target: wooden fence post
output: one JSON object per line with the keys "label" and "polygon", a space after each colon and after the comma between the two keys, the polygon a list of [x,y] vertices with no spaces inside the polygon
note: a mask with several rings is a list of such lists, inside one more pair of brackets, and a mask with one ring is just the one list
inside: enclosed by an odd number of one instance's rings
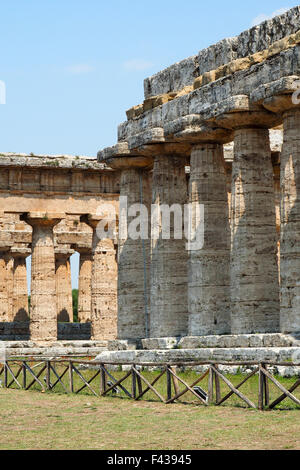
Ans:
{"label": "wooden fence post", "polygon": [[23,388],[26,389],[27,383],[26,368],[24,362],[22,362],[23,379]]}
{"label": "wooden fence post", "polygon": [[8,382],[8,374],[7,363],[5,360],[4,367],[4,387],[7,388]]}
{"label": "wooden fence post", "polygon": [[[269,386],[268,377],[264,374],[263,378],[264,394],[264,404],[267,408],[268,407],[270,403],[269,392]],[[262,366],[266,369],[264,370],[268,370],[266,364],[262,364]]]}
{"label": "wooden fence post", "polygon": [[212,404],[214,399],[214,372],[212,368],[212,366],[211,365],[209,371],[208,388],[208,404]]}
{"label": "wooden fence post", "polygon": [[136,388],[136,374],[134,368],[135,368],[135,364],[134,364],[131,371],[132,383],[132,396],[135,401],[137,397]]}
{"label": "wooden fence post", "polygon": [[172,379],[171,377],[172,375],[170,371],[170,367],[168,365],[167,367],[167,400],[170,400],[172,397]]}
{"label": "wooden fence post", "polygon": [[50,361],[46,361],[46,385],[48,390],[51,390],[51,383],[50,379],[51,367],[50,369],[51,364]]}
{"label": "wooden fence post", "polygon": [[104,368],[104,364],[101,364],[101,375],[100,388],[101,394],[105,393],[107,388],[107,383],[106,374]]}
{"label": "wooden fence post", "polygon": [[[215,383],[216,399],[216,403],[219,403],[221,399],[220,381],[220,380],[219,376],[215,373],[214,374]],[[218,365],[214,365],[214,366],[218,371]]]}
{"label": "wooden fence post", "polygon": [[258,409],[262,411],[264,408],[264,374],[262,370],[263,364],[260,364],[259,367],[259,390],[258,405]]}
{"label": "wooden fence post", "polygon": [[74,393],[74,389],[73,372],[73,366],[72,361],[69,361],[69,381],[70,389],[70,393]]}

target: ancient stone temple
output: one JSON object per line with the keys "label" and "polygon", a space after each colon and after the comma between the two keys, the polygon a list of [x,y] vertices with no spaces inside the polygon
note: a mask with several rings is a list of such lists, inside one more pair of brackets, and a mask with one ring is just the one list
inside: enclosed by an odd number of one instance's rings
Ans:
{"label": "ancient stone temple", "polygon": [[[1,312],[0,335],[1,339],[14,340],[27,338],[35,342],[53,342],[59,339],[91,339],[95,341],[106,341],[117,337],[117,239],[98,242],[92,220],[99,221],[103,219],[101,208],[108,204],[118,212],[120,177],[119,172],[110,169],[105,165],[83,157],[18,155],[10,154],[0,154],[0,294]],[[78,324],[73,323],[73,313],[70,258],[75,252],[79,253],[80,259],[79,265]],[[26,259],[31,255],[30,310],[28,304],[27,271]]]}
{"label": "ancient stone temple", "polygon": [[[19,322],[30,321],[26,300],[26,256],[32,256],[30,327],[31,340],[57,340],[62,323],[72,325],[70,258],[75,251],[80,253],[79,286],[79,320],[81,325],[90,324],[92,340],[110,340],[109,349],[143,348],[148,349],[169,348],[179,344],[182,349],[213,347],[289,346],[300,331],[300,132],[300,7],[295,7],[286,13],[244,32],[237,37],[226,39],[146,79],[144,83],[145,100],[127,111],[127,121],[119,125],[117,145],[98,151],[98,162],[81,158],[0,155],[0,319],[12,328]],[[108,202],[116,208],[118,236],[101,240],[97,228],[102,219],[101,206]],[[196,249],[187,237],[201,226],[202,241]],[[164,212],[169,208],[169,237],[165,237]],[[140,236],[133,238],[128,227],[139,224]],[[176,212],[183,216],[179,225]],[[184,229],[188,218],[188,236]],[[135,220],[139,212],[140,224]]]}
{"label": "ancient stone temple", "polygon": [[[297,334],[300,330],[300,279],[298,221],[298,159],[300,140],[300,80],[300,6],[282,15],[244,32],[240,36],[224,40],[146,79],[144,83],[145,101],[127,111],[127,120],[118,127],[118,144],[98,152],[98,161],[121,171],[120,195],[128,193],[128,173],[135,203],[141,201],[140,180],[149,182],[151,192],[144,195],[152,205],[204,205],[203,245],[195,250],[187,250],[185,240],[177,240],[171,226],[172,238],[164,239],[162,226],[157,238],[152,240],[144,253],[135,241],[136,249],[126,251],[126,257],[119,257],[119,275],[130,280],[131,292],[144,292],[144,308],[148,312],[146,320],[142,310],[143,298],[124,309],[129,289],[119,289],[118,323],[125,326],[119,329],[119,339],[132,340],[131,331],[142,340],[145,348],[165,344],[177,337],[185,338],[180,344],[188,347],[193,338],[212,336]],[[144,279],[140,269],[134,271],[131,267],[145,265]],[[143,338],[146,322],[148,326],[148,340]],[[121,246],[131,246],[133,242],[128,239]],[[278,141],[283,136],[283,145]]]}

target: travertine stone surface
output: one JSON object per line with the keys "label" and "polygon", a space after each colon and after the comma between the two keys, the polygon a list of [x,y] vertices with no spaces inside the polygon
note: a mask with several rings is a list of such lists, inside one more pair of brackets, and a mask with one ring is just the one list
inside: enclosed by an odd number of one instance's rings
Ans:
{"label": "travertine stone surface", "polygon": [[[187,334],[188,328],[187,287],[187,265],[188,253],[185,246],[186,242],[184,236],[181,240],[174,239],[174,219],[172,215],[170,224],[171,240],[163,240],[161,216],[158,220],[159,238],[155,239],[152,235],[151,245],[150,306],[150,337],[183,336]],[[187,203],[187,183],[185,171],[185,158],[169,155],[156,156],[154,163],[152,187],[152,202],[159,212],[164,204],[170,207],[174,204],[181,206],[183,213],[183,205]]]}
{"label": "travertine stone surface", "polygon": [[78,298],[78,322],[83,323],[91,322],[91,290],[92,268],[92,250],[84,249],[76,249],[80,252],[79,271],[79,275]]}
{"label": "travertine stone surface", "polygon": [[14,259],[9,251],[6,256],[6,281],[8,296],[8,320],[6,321],[12,321],[14,320],[13,309],[13,283],[14,271],[13,273],[14,267]]}
{"label": "travertine stone surface", "polygon": [[56,287],[57,320],[59,322],[73,322],[73,311],[72,294],[71,273],[70,258],[74,251],[70,250],[61,251],[57,248],[55,251],[55,265]]}
{"label": "travertine stone surface", "polygon": [[13,276],[13,308],[12,321],[17,322],[29,322],[28,303],[27,276],[26,259],[30,254],[30,250],[19,250],[15,249],[12,253],[14,259]]}
{"label": "travertine stone surface", "polygon": [[[150,217],[151,193],[150,182],[148,172],[140,169],[131,168],[122,170],[120,188],[120,196],[127,199],[127,209],[121,210],[120,217],[118,256],[118,339],[124,340],[131,339],[141,339],[149,335],[149,302],[150,298],[149,291],[150,275],[149,271],[150,257]],[[142,215],[140,211],[133,215],[129,212],[133,205],[139,205],[144,204],[148,212],[148,220],[143,220],[144,228],[137,228],[141,231],[147,230],[148,234],[148,240],[134,239],[130,235],[130,227],[133,220]],[[123,218],[127,211],[127,235],[125,231],[123,236],[121,228],[126,228],[126,223]]]}
{"label": "travertine stone surface", "polygon": [[9,309],[8,302],[7,276],[7,260],[6,251],[1,251],[0,249],[0,320],[1,322],[5,322],[9,321],[8,314]]}
{"label": "travertine stone surface", "polygon": [[288,332],[300,332],[300,193],[300,108],[287,111],[284,115],[284,140],[281,158],[281,191],[282,195],[281,204],[281,331],[285,333]]}
{"label": "travertine stone surface", "polygon": [[203,223],[204,235],[204,246],[199,249],[190,251],[189,256],[188,299],[189,325],[189,335],[196,336],[218,334],[225,334],[230,332],[230,234],[228,210],[228,198],[227,194],[225,168],[223,152],[223,145],[204,143],[193,147],[191,158],[191,163],[189,187],[189,200],[193,207],[193,218],[196,217],[195,205],[204,204],[204,219]]}
{"label": "travertine stone surface", "polygon": [[267,129],[248,128],[235,131],[235,148],[232,175],[232,213],[231,217],[232,227],[231,289],[231,306],[232,310],[231,325],[233,334],[248,333],[269,333],[279,331],[279,290],[278,281],[276,228],[273,173],[269,141],[269,134]]}
{"label": "travertine stone surface", "polygon": [[257,363],[265,362],[283,362],[290,361],[296,354],[299,358],[300,347],[289,347],[287,348],[219,348],[191,349],[157,350],[105,351],[98,355],[95,360],[103,363],[111,361],[136,364],[151,363],[181,363],[185,362],[226,361],[243,361],[247,362],[252,361],[257,361]]}
{"label": "travertine stone surface", "polygon": [[145,98],[171,92],[180,90],[186,86],[193,84],[195,77],[215,69],[236,59],[243,58],[268,48],[275,42],[280,40],[285,37],[297,32],[300,28],[300,7],[298,6],[285,13],[269,20],[242,33],[237,37],[225,39],[199,52],[198,54],[177,63],[151,77],[147,78],[144,82]]}
{"label": "travertine stone surface", "polygon": [[92,312],[92,340],[111,340],[116,339],[117,335],[117,269],[116,250],[114,244],[114,240],[106,239],[99,239],[97,233],[97,227],[102,218],[90,216],[85,220],[93,229],[93,241],[92,246],[93,260],[91,288],[92,298],[91,308]]}
{"label": "travertine stone surface", "polygon": [[31,279],[31,300],[30,323],[30,332],[32,341],[53,341],[57,339],[57,316],[56,293],[55,264],[55,257],[53,237],[53,228],[63,217],[63,215],[45,215],[26,214],[24,220],[33,227],[32,242]]}

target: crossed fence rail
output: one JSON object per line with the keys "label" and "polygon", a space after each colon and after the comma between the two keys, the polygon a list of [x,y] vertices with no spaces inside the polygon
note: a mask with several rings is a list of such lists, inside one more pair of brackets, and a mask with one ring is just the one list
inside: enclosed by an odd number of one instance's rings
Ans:
{"label": "crossed fence rail", "polygon": [[[160,363],[145,363],[136,365],[131,363],[102,362],[73,359],[50,359],[44,360],[31,358],[19,360],[14,359],[6,360],[0,368],[0,378],[4,376],[3,387],[30,390],[35,384],[42,392],[53,391],[60,385],[64,392],[68,394],[78,394],[86,389],[97,397],[104,397],[111,393],[122,393],[127,397],[136,401],[141,400],[148,392],[152,392],[163,404],[171,404],[178,401],[188,393],[192,394],[194,399],[203,406],[214,405],[219,406],[223,404],[233,396],[237,397],[250,408],[262,410],[271,410],[288,398],[300,407],[300,401],[293,393],[300,385],[300,378],[287,390],[267,369],[272,366],[296,367],[300,364],[286,363],[229,362],[181,363],[172,364]],[[253,368],[238,385],[234,385],[219,368],[220,365],[229,366],[244,366]],[[178,367],[190,368],[202,365],[206,369],[191,385],[177,373]],[[252,377],[258,374],[259,378],[257,394],[258,398],[258,406],[240,389]],[[144,368],[160,368],[158,375],[151,381],[145,377]],[[269,386],[271,382],[282,394],[274,400],[270,400]],[[116,378],[111,366],[117,367],[127,366],[126,373],[120,378]],[[166,380],[163,393],[156,386],[162,379]],[[222,396],[221,387],[223,381],[230,391]],[[198,385],[206,379],[207,391]],[[90,371],[91,376],[87,378],[82,369]]]}

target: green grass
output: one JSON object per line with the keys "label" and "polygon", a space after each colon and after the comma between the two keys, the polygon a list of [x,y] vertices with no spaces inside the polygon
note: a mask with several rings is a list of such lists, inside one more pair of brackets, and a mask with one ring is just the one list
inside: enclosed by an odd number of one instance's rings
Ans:
{"label": "green grass", "polygon": [[83,449],[138,450],[142,449],[157,450],[230,449],[250,450],[255,449],[300,449],[300,419],[298,410],[265,412],[234,407],[207,407],[184,404],[166,405],[155,402],[136,402],[131,400],[114,398],[99,398],[87,395],[69,395],[57,393],[42,393],[34,391],[21,391],[0,389],[0,410],[1,420],[0,449]]}

